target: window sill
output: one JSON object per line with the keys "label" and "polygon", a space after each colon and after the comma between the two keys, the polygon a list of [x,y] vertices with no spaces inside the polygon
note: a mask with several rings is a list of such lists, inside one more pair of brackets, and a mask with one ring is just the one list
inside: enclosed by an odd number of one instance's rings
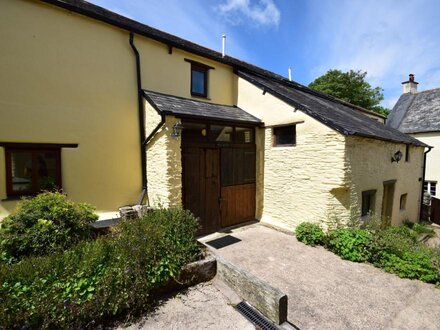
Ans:
{"label": "window sill", "polygon": [[284,149],[296,147],[296,144],[290,144],[288,145],[275,145],[271,148],[276,149]]}
{"label": "window sill", "polygon": [[200,94],[191,94],[191,97],[195,98],[202,99],[206,100],[211,101],[211,98],[208,97]]}
{"label": "window sill", "polygon": [[24,198],[28,197],[32,197],[36,195],[23,195],[21,196],[12,196],[2,199],[1,198],[1,202],[18,201],[19,201]]}

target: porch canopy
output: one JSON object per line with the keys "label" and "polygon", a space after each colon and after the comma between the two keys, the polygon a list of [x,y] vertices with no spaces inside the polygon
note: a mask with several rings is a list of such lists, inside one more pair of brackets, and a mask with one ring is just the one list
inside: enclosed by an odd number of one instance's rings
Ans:
{"label": "porch canopy", "polygon": [[144,96],[149,103],[154,107],[159,114],[164,115],[172,115],[180,118],[195,119],[209,121],[217,121],[228,122],[258,126],[262,126],[263,122],[245,111],[235,106],[230,106],[217,104],[178,97],[160,93],[144,90]]}

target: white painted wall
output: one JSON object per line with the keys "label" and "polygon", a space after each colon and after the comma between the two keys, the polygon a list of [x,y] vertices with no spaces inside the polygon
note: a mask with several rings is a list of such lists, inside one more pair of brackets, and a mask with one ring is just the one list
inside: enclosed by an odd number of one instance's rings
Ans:
{"label": "white painted wall", "polygon": [[437,189],[436,198],[440,198],[440,185],[439,187],[440,181],[440,132],[433,132],[431,133],[424,133],[410,134],[414,137],[427,144],[428,145],[434,148],[427,154],[426,171],[425,177],[426,181],[437,181]]}

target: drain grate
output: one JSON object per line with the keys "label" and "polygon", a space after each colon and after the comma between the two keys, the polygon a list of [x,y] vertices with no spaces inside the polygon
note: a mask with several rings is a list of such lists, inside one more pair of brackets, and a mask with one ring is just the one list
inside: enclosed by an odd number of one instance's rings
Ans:
{"label": "drain grate", "polygon": [[258,329],[265,330],[279,330],[280,328],[270,321],[263,315],[246,302],[242,300],[236,307],[237,310],[252,323],[258,327]]}

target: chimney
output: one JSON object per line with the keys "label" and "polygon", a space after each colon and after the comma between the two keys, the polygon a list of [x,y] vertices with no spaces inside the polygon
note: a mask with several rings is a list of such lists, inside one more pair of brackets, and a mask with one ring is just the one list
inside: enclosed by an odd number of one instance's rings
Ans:
{"label": "chimney", "polygon": [[403,93],[413,93],[411,94],[417,93],[417,88],[418,82],[415,82],[414,78],[414,74],[409,74],[409,80],[404,82],[402,82],[403,88]]}
{"label": "chimney", "polygon": [[288,77],[289,81],[292,81],[292,70],[290,66],[288,68]]}
{"label": "chimney", "polygon": [[223,33],[222,36],[222,57],[225,57],[225,53],[226,41],[226,34]]}

